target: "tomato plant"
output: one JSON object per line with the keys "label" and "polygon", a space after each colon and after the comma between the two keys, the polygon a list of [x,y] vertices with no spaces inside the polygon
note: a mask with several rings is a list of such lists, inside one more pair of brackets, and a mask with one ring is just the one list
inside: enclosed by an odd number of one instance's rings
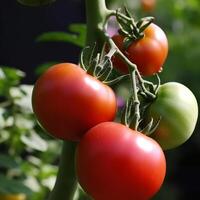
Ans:
{"label": "tomato plant", "polygon": [[[113,39],[116,44],[119,48],[127,57],[132,62],[137,65],[139,71],[140,71],[141,75],[148,76],[152,75],[161,71],[164,63],[166,59],[168,52],[168,42],[167,38],[165,34],[161,28],[155,24],[151,23],[144,31],[144,37],[135,41],[133,41],[125,51],[123,43],[124,39],[124,36],[117,34],[113,36]],[[117,57],[116,56],[113,60],[114,64],[115,67],[120,71],[124,73],[128,73],[128,68],[126,64],[121,60]]]}
{"label": "tomato plant", "polygon": [[[168,42],[165,34],[161,28],[153,23],[153,17],[144,17],[136,22],[127,8],[115,10],[107,9],[105,0],[86,0],[87,28],[86,41],[79,34],[64,34],[68,41],[72,35],[74,44],[81,44],[77,40],[85,41],[88,48],[84,48],[79,60],[81,68],[77,65],[70,63],[61,63],[50,68],[39,78],[34,87],[32,99],[33,109],[41,125],[53,136],[65,140],[63,146],[57,179],[49,200],[81,199],[85,192],[96,200],[147,200],[153,197],[158,191],[163,183],[166,171],[166,162],[163,150],[173,148],[185,142],[193,132],[197,120],[198,110],[196,99],[189,89],[179,83],[168,83],[160,86],[160,80],[157,75],[157,84],[144,80],[142,76],[150,76],[161,72],[168,53]],[[129,78],[128,84],[130,92],[122,112],[118,112],[121,118],[121,124],[113,122],[116,112],[116,99],[115,94],[111,88],[105,84],[115,84],[125,78]],[[120,32],[112,37],[106,32],[111,17],[115,18]],[[126,75],[119,75],[113,72],[113,66]],[[58,33],[46,35],[43,39],[55,36],[57,39]],[[80,192],[80,188],[76,188],[79,182],[84,191]],[[71,32],[77,32],[76,25]],[[71,141],[80,141],[80,143],[75,143]],[[152,137],[147,137],[147,132]],[[76,144],[78,147],[75,155]],[[113,87],[117,90],[117,84]]]}
{"label": "tomato plant", "polygon": [[151,198],[160,188],[165,176],[166,164],[164,153],[158,144],[152,139],[137,131],[132,130],[125,126],[114,122],[106,122],[99,124],[88,131],[84,136],[78,146],[76,161],[77,166],[76,167],[79,181],[84,190],[88,192],[95,200],[146,200]]}
{"label": "tomato plant", "polygon": [[160,86],[157,96],[156,100],[152,103],[149,109],[149,115],[154,117],[155,120],[158,120],[161,116],[161,120],[158,127],[155,131],[151,136],[161,145],[163,149],[170,149],[178,146],[185,142],[190,137],[194,130],[197,121],[198,113],[198,105],[195,97],[193,93],[185,86],[179,83],[173,82],[169,82]]}
{"label": "tomato plant", "polygon": [[115,95],[111,88],[88,74],[77,65],[69,63],[62,63],[54,66],[49,69],[39,78],[34,87],[32,101],[34,111],[40,123],[49,133],[55,137],[67,140],[71,140],[75,141],[80,140],[81,137],[88,129],[101,122],[113,120],[116,112],[116,100]]}

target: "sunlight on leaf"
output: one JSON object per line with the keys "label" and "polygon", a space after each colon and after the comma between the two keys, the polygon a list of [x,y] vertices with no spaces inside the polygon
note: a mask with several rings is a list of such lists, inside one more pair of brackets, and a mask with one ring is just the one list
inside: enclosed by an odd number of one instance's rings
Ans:
{"label": "sunlight on leaf", "polygon": [[48,147],[48,145],[46,141],[33,131],[32,130],[29,136],[25,135],[22,135],[21,139],[24,144],[28,146],[26,147],[28,147],[35,150],[42,151],[46,151]]}

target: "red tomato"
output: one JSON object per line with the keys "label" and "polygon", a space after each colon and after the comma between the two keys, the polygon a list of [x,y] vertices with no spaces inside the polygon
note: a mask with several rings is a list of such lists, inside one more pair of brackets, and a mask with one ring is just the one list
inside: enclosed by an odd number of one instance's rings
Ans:
{"label": "red tomato", "polygon": [[[123,43],[124,37],[120,35],[117,35],[113,36],[113,40],[115,43],[119,48],[129,59],[129,60],[137,65],[139,71],[140,71],[141,75],[148,76],[152,75],[161,71],[164,63],[167,57],[168,51],[168,41],[166,36],[162,29],[158,26],[152,23],[144,30],[144,36],[143,38],[133,42],[132,43],[125,51],[123,48]],[[120,71],[124,73],[128,73],[128,69],[125,63],[117,57],[114,57],[113,62],[115,67]]]}
{"label": "red tomato", "polygon": [[92,127],[101,122],[114,120],[116,112],[116,100],[115,95],[111,88],[88,74],[77,65],[69,63],[61,63],[50,68],[39,78],[34,87],[32,98],[32,103],[34,112],[40,123],[49,133],[57,138],[68,140],[78,141],[85,132]]}
{"label": "red tomato", "polygon": [[154,9],[156,4],[156,0],[141,0],[141,7],[145,12],[149,12],[153,10]]}
{"label": "red tomato", "polygon": [[104,122],[94,127],[87,132],[79,143],[76,156],[76,169],[79,182],[83,189],[96,200],[148,200],[158,191],[162,184],[166,173],[166,162],[164,154],[161,148],[156,141],[136,131],[130,129],[124,125],[113,122]]}

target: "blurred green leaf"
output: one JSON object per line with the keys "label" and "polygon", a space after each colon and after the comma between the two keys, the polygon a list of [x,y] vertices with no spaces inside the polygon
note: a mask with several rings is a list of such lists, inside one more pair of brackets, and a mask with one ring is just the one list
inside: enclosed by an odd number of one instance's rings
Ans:
{"label": "blurred green leaf", "polygon": [[4,66],[0,66],[0,80],[8,79],[13,84],[19,83],[19,82],[21,79],[22,78],[25,76],[25,73],[18,69],[15,69],[10,67]]}
{"label": "blurred green leaf", "polygon": [[20,107],[22,113],[23,111],[24,115],[26,113],[30,113],[34,112],[32,110],[31,95],[32,96],[33,85],[27,85],[23,84],[25,85],[21,85],[17,87],[11,87],[9,91],[10,95],[13,100],[15,104],[16,105]]}
{"label": "blurred green leaf", "polygon": [[86,25],[84,24],[71,24],[69,27],[69,31],[72,33],[62,32],[50,32],[44,33],[37,37],[36,40],[36,41],[41,42],[66,42],[74,44],[81,47],[84,47],[86,38]]}
{"label": "blurred green leaf", "polygon": [[32,190],[25,186],[23,182],[18,180],[13,180],[9,179],[3,175],[1,173],[0,176],[0,193],[3,194],[16,194],[23,193],[29,195],[32,193]]}
{"label": "blurred green leaf", "polygon": [[25,179],[24,183],[27,187],[32,188],[30,189],[34,192],[39,192],[40,190],[40,184],[35,176],[28,176],[26,180]]}
{"label": "blurred green leaf", "polygon": [[42,180],[42,185],[46,187],[50,190],[52,190],[54,185],[55,185],[56,179],[56,174],[55,176],[51,176],[47,178]]}
{"label": "blurred green leaf", "polygon": [[34,128],[35,122],[36,121],[31,120],[29,117],[24,114],[16,114],[15,117],[15,124],[16,128],[18,128],[21,132],[23,135],[24,131],[28,131],[28,132],[32,129]]}
{"label": "blurred green leaf", "polygon": [[0,143],[4,143],[5,142],[9,139],[10,135],[10,134],[8,130],[3,129],[1,130],[0,131]]}
{"label": "blurred green leaf", "polygon": [[43,167],[40,172],[40,175],[39,175],[41,179],[46,179],[52,176],[56,176],[56,175],[58,171],[58,167],[56,166],[55,166],[48,164],[44,164]]}
{"label": "blurred green leaf", "polygon": [[22,141],[28,148],[40,151],[46,151],[48,147],[47,141],[42,138],[32,130],[31,132],[30,130],[30,135],[22,135],[21,138]]}
{"label": "blurred green leaf", "polygon": [[2,66],[0,66],[0,95],[4,95],[3,96],[7,93],[9,89],[7,89],[11,86],[14,86],[19,84],[21,80],[25,75],[25,73],[20,70],[8,67]]}
{"label": "blurred green leaf", "polygon": [[57,0],[16,0],[21,4],[27,6],[40,6],[47,5],[56,1]]}
{"label": "blurred green leaf", "polygon": [[6,168],[10,169],[8,168],[15,168],[19,167],[19,165],[17,161],[13,157],[8,155],[0,154],[0,167]]}
{"label": "blurred green leaf", "polygon": [[46,62],[48,63],[44,63],[38,66],[37,67],[35,71],[36,75],[39,76],[45,72],[48,68],[58,63],[59,62]]}

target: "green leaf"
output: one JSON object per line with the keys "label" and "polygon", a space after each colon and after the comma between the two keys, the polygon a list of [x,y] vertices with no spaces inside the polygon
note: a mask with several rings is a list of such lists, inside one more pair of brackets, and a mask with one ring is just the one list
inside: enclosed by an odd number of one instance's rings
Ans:
{"label": "green leaf", "polygon": [[25,135],[22,135],[21,140],[27,147],[35,150],[42,151],[46,151],[48,147],[48,145],[47,141],[42,138],[37,134],[33,131],[31,131],[29,136]]}
{"label": "green leaf", "polygon": [[23,77],[25,76],[25,73],[20,70],[5,66],[0,66],[0,95],[1,93],[4,97],[5,95],[9,89],[10,86],[18,85]]}
{"label": "green leaf", "polygon": [[3,194],[16,194],[23,193],[29,195],[32,193],[31,189],[29,189],[29,188],[25,186],[23,182],[18,180],[9,179],[5,176],[1,174],[0,175],[0,193]]}
{"label": "green leaf", "polygon": [[72,33],[62,32],[48,32],[41,34],[38,38],[37,36],[36,41],[41,42],[66,42],[74,44],[81,47],[84,47],[86,38],[86,25],[84,24],[71,24],[69,27],[69,31]]}
{"label": "green leaf", "polygon": [[24,85],[26,84],[15,87],[11,87],[9,91],[10,96],[15,104],[16,105],[20,108],[20,112],[24,113],[22,114],[28,113],[32,114],[32,106],[31,99],[33,87],[33,85]]}
{"label": "green leaf", "polygon": [[36,75],[39,76],[45,72],[49,67],[54,65],[58,63],[59,62],[46,62],[48,63],[44,63],[38,66],[35,71]]}
{"label": "green leaf", "polygon": [[47,5],[56,1],[57,0],[18,0],[16,1],[23,5],[28,6],[40,6]]}
{"label": "green leaf", "polygon": [[19,165],[15,159],[15,158],[12,157],[8,155],[0,154],[0,167],[7,168],[8,169],[13,168],[17,168]]}
{"label": "green leaf", "polygon": [[[8,141],[10,137],[10,134],[8,130],[2,129],[0,131],[0,143],[2,143]],[[2,128],[1,126],[0,128]]]}

